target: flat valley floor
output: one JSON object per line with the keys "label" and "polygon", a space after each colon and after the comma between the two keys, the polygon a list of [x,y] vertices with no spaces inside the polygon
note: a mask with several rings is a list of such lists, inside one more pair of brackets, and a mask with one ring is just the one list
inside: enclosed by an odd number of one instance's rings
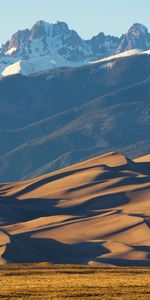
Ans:
{"label": "flat valley floor", "polygon": [[69,299],[73,300],[78,299],[86,300],[109,299],[125,299],[132,300],[130,299],[146,300],[150,299],[150,268],[142,267],[107,267],[92,265],[94,266],[70,265],[56,265],[45,263],[40,263],[38,264],[8,264],[0,266],[0,299],[43,299],[41,300],[50,299],[54,300],[57,299]]}

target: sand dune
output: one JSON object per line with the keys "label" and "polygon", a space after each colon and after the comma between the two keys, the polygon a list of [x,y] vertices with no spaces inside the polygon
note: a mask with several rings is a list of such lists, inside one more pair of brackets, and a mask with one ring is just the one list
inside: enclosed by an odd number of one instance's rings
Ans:
{"label": "sand dune", "polygon": [[109,154],[94,158],[58,171],[28,181],[22,182],[3,184],[0,185],[0,263],[11,262],[41,262],[46,261],[56,263],[82,263],[87,264],[91,262],[119,265],[150,265],[150,155],[136,159],[132,161],[120,154],[116,153],[109,153]]}

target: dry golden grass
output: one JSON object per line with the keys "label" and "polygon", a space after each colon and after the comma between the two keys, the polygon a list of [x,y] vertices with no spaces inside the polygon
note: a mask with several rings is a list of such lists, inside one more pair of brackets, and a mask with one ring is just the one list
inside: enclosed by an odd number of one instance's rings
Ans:
{"label": "dry golden grass", "polygon": [[92,300],[103,299],[103,300],[110,299],[126,299],[130,300],[137,299],[139,300],[150,299],[150,269],[148,268],[127,267],[123,268],[113,267],[108,268],[104,267],[71,265],[52,265],[44,263],[45,264],[17,265],[0,265],[0,299],[43,299],[41,300],[50,299],[73,299],[71,300],[80,299],[88,299]]}

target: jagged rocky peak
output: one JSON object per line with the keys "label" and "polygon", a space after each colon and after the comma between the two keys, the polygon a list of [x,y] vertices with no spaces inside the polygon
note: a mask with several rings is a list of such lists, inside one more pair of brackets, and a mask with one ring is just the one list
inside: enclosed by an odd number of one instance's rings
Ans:
{"label": "jagged rocky peak", "polygon": [[11,39],[6,42],[6,43],[2,45],[1,52],[1,56],[7,57],[7,56],[11,57],[13,56],[15,57],[18,52],[19,51],[24,48],[24,43],[25,45],[28,41],[28,40],[30,33],[29,29],[24,29],[26,30],[20,30],[16,32],[16,33],[12,35]]}
{"label": "jagged rocky peak", "polygon": [[[64,22],[56,21],[52,23],[49,23],[45,21],[41,20],[37,22],[36,22],[31,29],[32,30],[27,29],[23,30],[20,30],[13,35],[12,37],[3,47],[5,50],[5,55],[9,55],[14,53],[15,49],[20,50],[21,50],[21,48],[26,46],[34,40],[37,39],[41,40],[44,38],[49,36],[54,37],[58,35],[62,35],[70,31],[67,24]],[[9,52],[8,52],[11,48],[13,50]]]}
{"label": "jagged rocky peak", "polygon": [[26,30],[20,30],[15,33],[10,40],[10,41],[7,42],[8,46],[8,50],[12,48],[16,48],[17,49],[23,46],[23,43],[28,40],[28,38],[30,33],[29,29],[24,29]]}
{"label": "jagged rocky peak", "polygon": [[36,22],[31,29],[30,34],[30,40],[35,39],[37,39],[43,37],[44,35],[49,33],[50,31],[50,24],[42,20],[39,20],[41,21]]}
{"label": "jagged rocky peak", "polygon": [[116,50],[117,53],[126,51],[134,49],[148,50],[150,47],[150,33],[149,33],[147,28],[143,25],[138,23],[136,23],[132,25],[126,34],[123,34],[117,47]]}
{"label": "jagged rocky peak", "polygon": [[128,31],[128,34],[131,34],[135,36],[136,37],[138,37],[140,35],[144,35],[148,34],[148,30],[147,27],[142,24],[138,23],[134,23],[130,28]]}
{"label": "jagged rocky peak", "polygon": [[114,36],[108,35],[106,35],[102,32],[100,32],[100,33],[92,38],[89,42],[92,52],[94,55],[94,59],[97,60],[107,56],[113,55],[114,54],[114,50],[117,46],[119,42],[119,38]]}
{"label": "jagged rocky peak", "polygon": [[60,35],[65,33],[71,30],[69,29],[68,25],[64,22],[60,21],[55,21],[52,23],[51,24],[53,27],[53,35]]}
{"label": "jagged rocky peak", "polygon": [[41,20],[37,22],[36,22],[31,29],[20,30],[14,34],[10,40],[2,47],[2,55],[14,59],[18,58],[20,60],[25,59],[29,59],[34,56],[38,57],[38,53],[39,53],[39,57],[42,56],[47,55],[51,52],[51,48],[56,49],[54,48],[58,49],[62,43],[62,39],[65,41],[67,37],[72,35],[76,32],[74,32],[68,28],[68,26],[65,22],[57,21],[50,23],[49,23],[45,21]]}
{"label": "jagged rocky peak", "polygon": [[46,22],[42,20],[41,20],[37,22],[36,22],[31,29],[30,35],[30,39],[37,39],[45,36],[46,34],[47,36],[51,35],[52,37],[55,36],[59,35],[64,34],[64,33],[69,31],[68,25],[64,22],[59,21],[55,21],[51,23]]}

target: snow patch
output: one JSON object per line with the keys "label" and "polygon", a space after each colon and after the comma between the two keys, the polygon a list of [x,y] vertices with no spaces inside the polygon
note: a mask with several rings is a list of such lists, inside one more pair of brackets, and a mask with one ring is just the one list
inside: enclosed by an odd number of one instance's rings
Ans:
{"label": "snow patch", "polygon": [[55,20],[50,24],[55,25],[60,23],[60,21],[59,20]]}
{"label": "snow patch", "polygon": [[114,60],[120,58],[127,57],[135,55],[138,55],[143,53],[142,50],[138,49],[132,49],[134,50],[129,50],[115,55],[107,57],[108,58],[104,58],[97,61],[91,62],[89,63],[92,64],[108,61]]}
{"label": "snow patch", "polygon": [[6,55],[11,55],[18,49],[15,47],[13,47],[9,49],[5,54]]}
{"label": "snow patch", "polygon": [[100,64],[99,69],[112,69],[116,62],[114,61],[106,63],[104,63]]}
{"label": "snow patch", "polygon": [[150,55],[150,50],[146,50],[148,51],[144,51],[143,54],[147,54]]}
{"label": "snow patch", "polygon": [[57,55],[56,53],[51,56],[48,55],[43,57],[33,58],[30,60],[21,60],[14,63],[4,68],[1,72],[1,76],[4,77],[12,75],[17,74],[27,75],[40,72],[45,71],[52,69],[63,67],[76,67],[81,65],[81,64],[69,61],[64,58],[58,54]]}
{"label": "snow patch", "polygon": [[21,60],[13,64],[8,66],[9,67],[6,67],[2,73],[2,77],[8,76],[16,74],[20,74],[20,73],[24,75],[28,75],[28,74],[32,73],[33,69],[32,71],[32,66],[29,62],[25,61],[21,61]]}

